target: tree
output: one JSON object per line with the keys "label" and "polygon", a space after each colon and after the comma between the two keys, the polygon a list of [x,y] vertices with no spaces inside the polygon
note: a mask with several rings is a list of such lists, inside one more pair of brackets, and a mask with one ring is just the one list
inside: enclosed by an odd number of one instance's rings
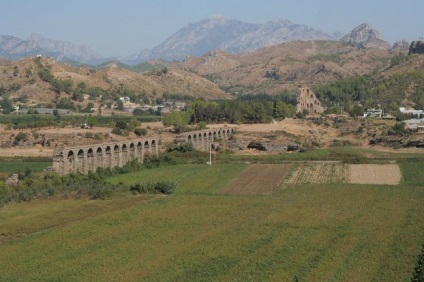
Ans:
{"label": "tree", "polygon": [[350,111],[349,110],[349,115],[353,117],[355,117],[362,116],[364,113],[364,111],[363,107],[362,107],[358,105],[354,105]]}
{"label": "tree", "polygon": [[115,127],[121,129],[127,129],[127,124],[126,122],[122,120],[118,120],[115,124]]}
{"label": "tree", "polygon": [[13,110],[13,105],[11,101],[6,97],[0,102],[0,106],[3,111],[3,114],[10,114]]}
{"label": "tree", "polygon": [[117,103],[117,109],[123,111],[124,109],[124,104],[122,100],[118,100]]}
{"label": "tree", "polygon": [[174,126],[174,130],[177,132],[181,132],[185,130],[187,127],[190,120],[190,116],[188,113],[179,111],[175,111],[173,112],[167,113],[163,118],[163,122],[164,126]]}

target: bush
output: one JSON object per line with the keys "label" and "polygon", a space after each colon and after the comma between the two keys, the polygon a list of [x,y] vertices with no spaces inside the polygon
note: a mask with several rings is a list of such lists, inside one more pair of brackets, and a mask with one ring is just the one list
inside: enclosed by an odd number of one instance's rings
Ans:
{"label": "bush", "polygon": [[143,136],[147,135],[148,131],[147,129],[143,128],[136,128],[134,131],[134,133],[138,136]]}
{"label": "bush", "polygon": [[189,142],[185,143],[184,143],[176,147],[172,148],[171,147],[168,151],[170,152],[175,151],[183,153],[190,152],[194,150],[193,144]]}
{"label": "bush", "polygon": [[163,180],[161,181],[156,181],[158,182],[150,181],[146,181],[144,182],[131,184],[129,187],[130,191],[134,194],[145,193],[154,193],[171,194],[175,192],[177,184],[173,181],[167,180]]}
{"label": "bush", "polygon": [[158,181],[155,186],[155,190],[163,194],[170,194],[174,193],[177,185],[176,182],[163,180],[164,181]]}

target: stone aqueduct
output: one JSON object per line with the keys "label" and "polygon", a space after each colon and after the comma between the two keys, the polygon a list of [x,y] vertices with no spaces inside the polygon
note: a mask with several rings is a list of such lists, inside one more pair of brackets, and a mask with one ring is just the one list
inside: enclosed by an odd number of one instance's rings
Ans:
{"label": "stone aqueduct", "polygon": [[[75,147],[69,147],[54,151],[53,159],[53,170],[62,175],[77,172],[86,174],[90,171],[95,171],[99,168],[107,168],[120,167],[135,159],[143,162],[145,156],[158,156],[159,150],[159,139],[154,137],[145,139],[127,141]],[[183,133],[176,137],[177,144],[188,143],[192,143],[194,148],[198,150],[205,151],[209,150],[209,146],[219,138],[225,140],[234,132],[234,128],[220,128],[207,130],[195,131]]]}
{"label": "stone aqueduct", "polygon": [[201,151],[208,151],[210,145],[218,138],[226,140],[230,135],[234,133],[234,128],[219,128],[217,129],[211,129],[198,131],[186,132],[181,134],[176,138],[176,142],[181,144],[182,143],[192,143],[194,148]]}
{"label": "stone aqueduct", "polygon": [[80,172],[86,174],[90,171],[95,171],[99,168],[105,168],[120,167],[137,158],[141,163],[145,156],[158,156],[158,138],[149,138],[144,139],[120,142],[74,147],[65,148],[55,151],[53,158],[53,170],[60,174],[64,175],[74,172]]}

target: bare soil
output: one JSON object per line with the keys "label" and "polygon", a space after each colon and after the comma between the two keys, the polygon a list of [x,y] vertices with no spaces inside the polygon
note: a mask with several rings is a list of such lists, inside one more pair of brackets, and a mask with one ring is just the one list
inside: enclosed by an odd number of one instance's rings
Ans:
{"label": "bare soil", "polygon": [[234,179],[226,186],[219,191],[220,193],[227,194],[270,194],[280,188],[286,176],[291,170],[291,164],[254,164],[251,165]]}
{"label": "bare soil", "polygon": [[399,185],[402,175],[399,166],[396,164],[387,164],[383,165],[367,164],[361,164],[357,165],[349,165],[349,176],[348,183],[364,184]]}

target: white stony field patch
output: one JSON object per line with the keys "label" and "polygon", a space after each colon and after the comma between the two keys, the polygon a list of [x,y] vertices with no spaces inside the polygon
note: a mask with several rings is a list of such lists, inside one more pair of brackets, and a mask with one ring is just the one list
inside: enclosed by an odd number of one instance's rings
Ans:
{"label": "white stony field patch", "polygon": [[393,185],[399,185],[402,175],[399,166],[396,164],[387,164],[383,165],[375,164],[359,164],[355,165],[349,165],[348,182],[358,184],[370,184]]}

